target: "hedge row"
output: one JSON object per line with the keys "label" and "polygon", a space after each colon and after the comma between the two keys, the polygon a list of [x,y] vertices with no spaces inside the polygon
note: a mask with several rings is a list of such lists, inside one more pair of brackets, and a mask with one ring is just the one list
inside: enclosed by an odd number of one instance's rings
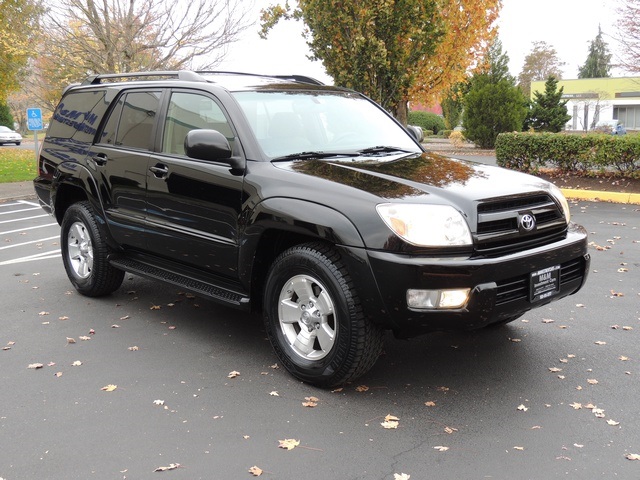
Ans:
{"label": "hedge row", "polygon": [[431,130],[433,134],[437,134],[446,128],[442,117],[434,113],[423,111],[410,111],[408,114],[408,124],[420,126],[424,131]]}
{"label": "hedge row", "polygon": [[640,176],[640,135],[615,136],[603,134],[588,134],[584,135],[544,133],[503,133],[497,136],[495,148],[498,165],[513,169],[531,173],[543,167],[552,167],[564,172],[586,173],[608,171],[627,176]]}

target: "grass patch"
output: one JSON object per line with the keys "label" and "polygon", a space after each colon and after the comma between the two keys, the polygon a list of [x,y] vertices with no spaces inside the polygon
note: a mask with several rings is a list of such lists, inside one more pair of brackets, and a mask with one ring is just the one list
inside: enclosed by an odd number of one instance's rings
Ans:
{"label": "grass patch", "polygon": [[0,183],[4,183],[24,181],[29,181],[34,179],[37,174],[35,155],[34,151],[12,148],[0,147]]}

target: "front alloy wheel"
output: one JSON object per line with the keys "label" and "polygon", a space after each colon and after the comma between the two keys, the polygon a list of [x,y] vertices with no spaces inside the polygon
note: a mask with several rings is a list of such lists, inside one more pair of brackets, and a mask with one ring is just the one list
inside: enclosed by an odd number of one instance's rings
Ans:
{"label": "front alloy wheel", "polygon": [[283,366],[292,374],[303,381],[322,387],[330,387],[346,383],[367,372],[376,361],[382,349],[383,331],[364,316],[361,304],[351,277],[337,250],[331,246],[320,243],[311,243],[292,247],[281,254],[273,263],[267,277],[264,295],[264,317],[266,330],[275,352]]}

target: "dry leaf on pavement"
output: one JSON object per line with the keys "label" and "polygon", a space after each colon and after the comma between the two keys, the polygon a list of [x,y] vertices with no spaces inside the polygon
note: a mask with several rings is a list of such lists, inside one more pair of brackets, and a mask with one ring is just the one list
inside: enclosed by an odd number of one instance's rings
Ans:
{"label": "dry leaf on pavement", "polygon": [[111,392],[112,392],[117,389],[117,385],[110,384],[106,386],[101,388],[102,391]]}
{"label": "dry leaf on pavement", "polygon": [[292,450],[300,444],[300,440],[290,439],[287,439],[283,440],[279,440],[279,443],[278,447],[281,448],[288,450]]}
{"label": "dry leaf on pavement", "polygon": [[256,476],[261,476],[263,472],[263,470],[256,466],[253,466],[248,470],[253,476],[258,477]]}
{"label": "dry leaf on pavement", "polygon": [[154,470],[154,472],[158,472],[172,470],[179,468],[181,465],[178,463],[172,463],[167,466],[165,466],[159,467]]}

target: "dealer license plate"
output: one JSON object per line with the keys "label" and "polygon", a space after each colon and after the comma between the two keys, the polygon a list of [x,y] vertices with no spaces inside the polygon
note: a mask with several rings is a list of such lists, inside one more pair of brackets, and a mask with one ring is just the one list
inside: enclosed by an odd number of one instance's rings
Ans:
{"label": "dealer license plate", "polygon": [[537,302],[551,297],[560,291],[560,264],[531,273],[530,276],[530,302]]}

